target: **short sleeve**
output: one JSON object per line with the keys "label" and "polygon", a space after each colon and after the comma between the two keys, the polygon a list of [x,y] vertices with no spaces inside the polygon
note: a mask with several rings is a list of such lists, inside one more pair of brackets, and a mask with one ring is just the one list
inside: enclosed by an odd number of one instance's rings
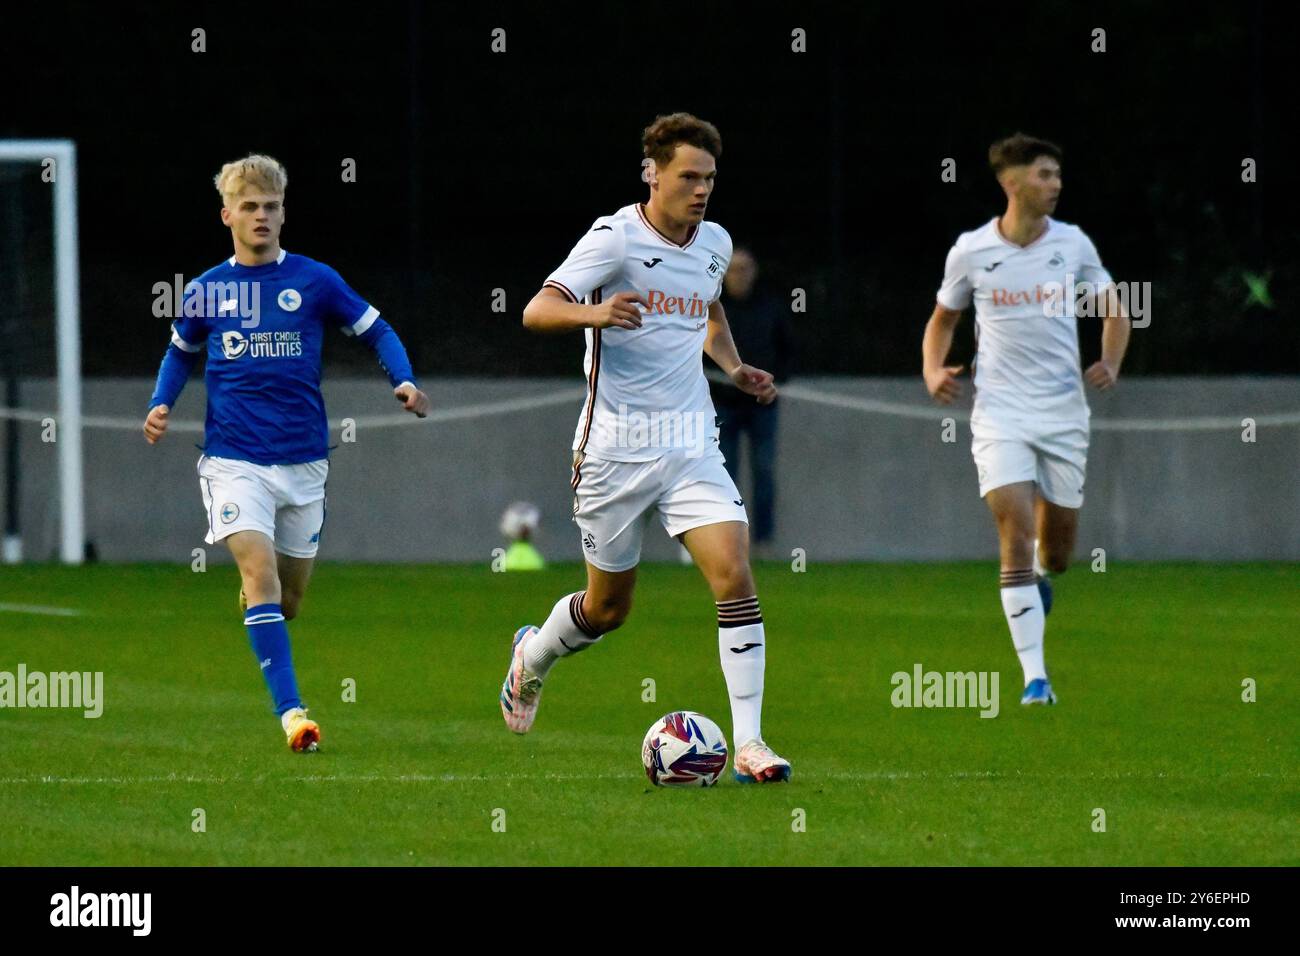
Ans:
{"label": "short sleeve", "polygon": [[562,265],[547,278],[543,285],[558,289],[572,302],[580,302],[595,290],[613,281],[620,273],[623,263],[625,241],[621,226],[616,223],[598,220],[573,248]]}
{"label": "short sleeve", "polygon": [[360,335],[367,331],[379,316],[379,312],[350,287],[334,269],[324,266],[323,303],[325,320],[341,329],[345,335],[354,336]]}
{"label": "short sleeve", "polygon": [[1080,258],[1078,278],[1091,284],[1098,289],[1110,284],[1112,280],[1111,276],[1102,263],[1094,243],[1081,229],[1079,235],[1079,254]]}
{"label": "short sleeve", "polygon": [[207,314],[208,307],[203,286],[195,280],[184,285],[180,316],[172,324],[171,343],[184,352],[195,353],[203,351],[210,329],[210,324]]}
{"label": "short sleeve", "polygon": [[969,279],[966,254],[961,242],[957,242],[948,253],[943,280],[936,299],[940,305],[952,311],[963,311],[971,304],[973,287]]}
{"label": "short sleeve", "polygon": [[710,305],[720,299],[723,291],[725,274],[728,270],[734,250],[733,241],[726,230],[719,226],[718,230],[720,234],[720,251],[718,255],[720,267],[717,277],[718,283],[711,300]]}

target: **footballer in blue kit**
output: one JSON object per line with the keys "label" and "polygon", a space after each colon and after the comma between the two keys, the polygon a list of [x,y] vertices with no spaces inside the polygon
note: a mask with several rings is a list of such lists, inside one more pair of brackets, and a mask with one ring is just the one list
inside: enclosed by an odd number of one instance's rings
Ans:
{"label": "footballer in blue kit", "polygon": [[241,574],[240,604],[248,634],[291,749],[299,753],[318,749],[320,726],[308,717],[298,691],[286,622],[296,616],[310,578],[324,520],[329,430],[320,388],[322,343],[327,329],[336,329],[374,350],[403,408],[425,418],[431,404],[417,384],[402,342],[389,324],[328,265],[280,249],[287,175],[271,156],[252,155],[225,165],[215,180],[223,199],[222,222],[231,229],[235,255],[187,284],[150,404],[143,432],[151,445],[164,437],[169,415],[201,353],[206,353],[207,404],[204,452],[197,467],[208,524],[207,543],[226,543]]}

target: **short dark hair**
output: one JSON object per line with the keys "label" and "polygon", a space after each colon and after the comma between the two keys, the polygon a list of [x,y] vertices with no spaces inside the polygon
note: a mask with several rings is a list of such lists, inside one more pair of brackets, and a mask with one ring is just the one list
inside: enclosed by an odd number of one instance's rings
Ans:
{"label": "short dark hair", "polygon": [[660,116],[643,131],[643,149],[645,157],[654,161],[657,166],[667,166],[671,161],[676,147],[681,144],[690,145],[709,152],[715,160],[720,157],[722,150],[720,134],[714,125],[689,113],[679,112]]}
{"label": "short dark hair", "polygon": [[1043,139],[1018,132],[1013,135],[993,143],[989,150],[989,163],[995,177],[999,177],[1004,170],[1011,167],[1031,164],[1041,156],[1048,156],[1060,163],[1063,156],[1063,150],[1055,144]]}

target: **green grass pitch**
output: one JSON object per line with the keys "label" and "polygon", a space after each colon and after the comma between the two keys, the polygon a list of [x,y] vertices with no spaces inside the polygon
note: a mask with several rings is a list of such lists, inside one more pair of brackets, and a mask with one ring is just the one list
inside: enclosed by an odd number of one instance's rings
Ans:
{"label": "green grass pitch", "polygon": [[[626,865],[1296,865],[1300,604],[1296,565],[1111,564],[1104,574],[1081,564],[1058,580],[1046,651],[1060,705],[1021,709],[1019,668],[1000,612],[993,564],[809,566],[803,574],[775,562],[755,569],[769,638],[764,736],[795,768],[789,785],[744,787],[727,778],[709,791],[652,789],[640,769],[639,744],[652,719],[672,709],[699,709],[731,732],[710,594],[693,567],[645,565],[629,624],[552,672],[533,733],[519,738],[505,730],[496,702],[513,630],[522,623],[540,623],[556,599],[582,585],[575,564],[536,573],[493,574],[486,567],[321,565],[292,633],[300,686],[324,733],[321,753],[295,756],[286,748],[237,614],[233,567],[21,567],[0,570],[0,603],[76,608],[81,616],[42,616],[0,609],[0,671],[103,671],[105,704],[98,720],[67,710],[0,709],[0,865],[476,865],[567,864]],[[928,670],[1000,672],[1000,714],[983,720],[975,710],[893,708],[891,675],[918,664]],[[1257,701],[1242,701],[1245,678],[1255,680]],[[644,679],[655,680],[656,701],[642,701]],[[341,700],[347,678],[355,680],[356,702]],[[205,832],[193,830],[196,808],[204,811]]]}

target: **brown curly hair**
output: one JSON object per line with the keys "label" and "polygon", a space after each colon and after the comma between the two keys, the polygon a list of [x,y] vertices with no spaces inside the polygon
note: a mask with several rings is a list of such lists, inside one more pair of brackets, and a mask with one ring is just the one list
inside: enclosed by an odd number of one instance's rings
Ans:
{"label": "brown curly hair", "polygon": [[679,144],[687,144],[706,151],[716,159],[720,157],[722,150],[720,134],[714,125],[689,113],[679,112],[660,116],[645,129],[643,135],[644,156],[654,161],[657,166],[667,166],[671,161],[676,148]]}

